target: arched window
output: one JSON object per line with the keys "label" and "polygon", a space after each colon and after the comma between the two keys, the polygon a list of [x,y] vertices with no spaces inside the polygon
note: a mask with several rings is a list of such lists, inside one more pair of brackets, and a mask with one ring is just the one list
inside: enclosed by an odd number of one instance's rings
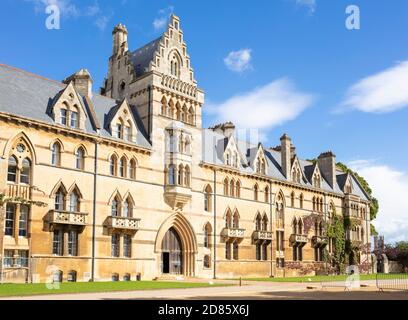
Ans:
{"label": "arched window", "polygon": [[190,182],[191,178],[190,177],[191,173],[190,171],[190,167],[187,165],[185,168],[184,180],[184,184],[186,187],[190,187]]}
{"label": "arched window", "polygon": [[132,159],[129,164],[128,169],[128,178],[135,180],[136,178],[136,161],[133,159]]}
{"label": "arched window", "polygon": [[77,149],[76,154],[76,169],[83,170],[84,168],[84,157],[85,153],[83,148],[81,147]]}
{"label": "arched window", "polygon": [[205,255],[204,258],[204,268],[208,268],[207,269],[211,268],[211,259],[210,255]]}
{"label": "arched window", "polygon": [[68,272],[67,278],[67,282],[76,282],[77,280],[77,272],[72,270]]}
{"label": "arched window", "polygon": [[67,116],[68,112],[67,109],[63,108],[61,108],[60,111],[60,124],[61,124],[65,126],[67,125]]}
{"label": "arched window", "polygon": [[295,207],[295,194],[293,191],[291,194],[291,207]]}
{"label": "arched window", "polygon": [[235,229],[239,229],[239,214],[236,210],[233,217],[233,228]]}
{"label": "arched window", "polygon": [[129,218],[133,217],[133,206],[132,202],[128,197],[125,202],[123,204],[122,212],[122,216]]}
{"label": "arched window", "polygon": [[228,196],[228,192],[229,186],[228,178],[225,178],[224,181],[224,195],[227,196]]}
{"label": "arched window", "polygon": [[268,219],[265,213],[262,219],[262,229],[263,231],[267,231],[268,229]]}
{"label": "arched window", "polygon": [[299,198],[300,209],[303,209],[304,207],[304,197],[303,193],[302,193]]}
{"label": "arched window", "polygon": [[79,126],[79,114],[78,107],[74,106],[71,111],[70,116],[70,127],[73,128],[78,128]]}
{"label": "arched window", "polygon": [[296,217],[293,221],[292,226],[292,232],[293,234],[297,234],[298,229],[297,226],[297,222]]}
{"label": "arched window", "polygon": [[301,218],[299,218],[298,225],[298,234],[302,235],[303,233],[303,223]]}
{"label": "arched window", "polygon": [[118,198],[115,197],[112,201],[111,208],[111,216],[116,217],[117,215],[118,217],[120,213],[119,202],[120,202]]}
{"label": "arched window", "polygon": [[195,123],[195,113],[193,107],[190,107],[189,112],[189,117],[188,122],[192,125],[196,124]]}
{"label": "arched window", "polygon": [[266,186],[264,192],[264,198],[265,196],[264,201],[267,203],[269,203],[269,188],[270,187]]}
{"label": "arched window", "polygon": [[175,168],[173,164],[171,164],[169,165],[168,174],[168,181],[169,185],[174,185],[176,184],[176,180],[175,175],[176,175]]}
{"label": "arched window", "polygon": [[113,154],[110,158],[110,175],[115,176],[117,175],[117,157],[114,155]]}
{"label": "arched window", "polygon": [[323,232],[324,234],[323,229],[323,222],[320,222],[319,225],[319,236],[323,236]]}
{"label": "arched window", "polygon": [[235,191],[235,183],[234,179],[231,179],[230,182],[230,188],[229,186],[230,196],[233,197],[234,197]]}
{"label": "arched window", "polygon": [[210,185],[207,185],[207,186],[204,191],[204,210],[208,212],[211,212],[212,210],[212,190]]}
{"label": "arched window", "polygon": [[262,228],[262,219],[259,213],[258,213],[256,217],[255,225],[255,229],[256,231],[260,231]]}
{"label": "arched window", "polygon": [[231,229],[232,227],[232,215],[230,210],[229,209],[226,215],[226,224],[225,226],[227,229]]}
{"label": "arched window", "polygon": [[16,183],[17,181],[17,159],[13,156],[12,155],[9,159],[8,164],[8,170],[7,181],[10,182]]}
{"label": "arched window", "polygon": [[130,122],[126,124],[124,128],[124,140],[128,141],[132,141],[133,140],[132,129],[131,123]]}
{"label": "arched window", "polygon": [[184,171],[184,167],[181,163],[178,168],[178,185],[181,185],[179,186],[183,185],[183,179]]}
{"label": "arched window", "polygon": [[258,201],[259,188],[257,184],[255,184],[254,189],[254,200],[257,201]]}
{"label": "arched window", "polygon": [[313,201],[312,199],[313,205],[313,211],[316,211],[316,197],[313,197]]}
{"label": "arched window", "polygon": [[242,197],[241,196],[241,182],[238,180],[236,183],[236,187],[235,196],[238,198]]}
{"label": "arched window", "polygon": [[120,159],[119,166],[119,173],[120,177],[126,177],[126,173],[127,171],[126,169],[127,161],[125,157],[123,157]]}
{"label": "arched window", "polygon": [[64,211],[65,209],[65,193],[63,189],[61,188],[59,188],[55,195],[55,210],[60,211]]}
{"label": "arched window", "polygon": [[167,115],[167,109],[168,107],[167,102],[165,97],[163,97],[161,103],[161,114],[163,115]]}
{"label": "arched window", "polygon": [[189,138],[187,137],[186,136],[185,143],[185,153],[189,155],[191,155],[191,142]]}
{"label": "arched window", "polygon": [[113,129],[114,129],[113,135],[114,137],[119,139],[123,139],[123,125],[121,120],[115,124]]}
{"label": "arched window", "polygon": [[31,165],[31,161],[27,158],[25,158],[22,163],[22,167],[20,173],[20,183],[25,184],[30,184],[30,179]]}
{"label": "arched window", "polygon": [[59,143],[57,142],[53,144],[52,149],[52,155],[51,164],[55,166],[60,166],[61,154],[61,147]]}
{"label": "arched window", "polygon": [[188,112],[186,105],[184,105],[182,111],[183,111],[182,114],[182,120],[183,122],[187,122]]}
{"label": "arched window", "polygon": [[204,248],[210,249],[211,237],[211,225],[208,223],[207,223],[204,229]]}
{"label": "arched window", "polygon": [[79,203],[79,196],[76,190],[75,190],[70,194],[69,211],[72,212],[80,212]]}

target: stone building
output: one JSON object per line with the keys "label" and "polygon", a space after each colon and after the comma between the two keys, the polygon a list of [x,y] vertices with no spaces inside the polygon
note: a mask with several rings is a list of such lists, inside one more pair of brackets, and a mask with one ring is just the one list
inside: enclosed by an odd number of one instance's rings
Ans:
{"label": "stone building", "polygon": [[[99,95],[94,93],[91,75],[84,68],[61,82],[51,80],[0,64],[0,192],[7,198],[0,210],[0,272],[3,282],[24,281],[43,282],[49,279],[67,281],[110,280],[149,279],[178,276],[201,278],[251,276],[284,276],[322,272],[331,266],[323,257],[334,252],[333,240],[325,236],[326,223],[336,215],[352,217],[356,222],[345,235],[354,245],[368,244],[370,235],[369,220],[370,200],[354,177],[337,170],[335,155],[330,152],[322,153],[314,163],[300,159],[290,138],[284,134],[278,147],[268,148],[257,142],[239,140],[234,124],[226,123],[207,129],[202,129],[202,109],[204,105],[204,93],[197,85],[178,16],[172,16],[167,29],[160,38],[135,51],[128,50],[127,28],[120,24],[113,30],[113,50],[106,79]],[[364,252],[358,252],[351,263],[363,263],[367,258]]]}

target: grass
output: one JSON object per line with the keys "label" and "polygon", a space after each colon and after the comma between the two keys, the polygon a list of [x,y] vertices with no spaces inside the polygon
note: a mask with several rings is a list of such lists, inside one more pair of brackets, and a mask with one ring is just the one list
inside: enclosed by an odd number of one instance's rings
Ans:
{"label": "grass", "polygon": [[149,290],[172,289],[200,288],[204,287],[221,286],[216,284],[211,285],[207,283],[169,282],[149,281],[140,281],[136,282],[93,282],[61,283],[59,289],[48,289],[45,283],[37,284],[0,284],[0,297],[4,297],[42,295],[76,293],[89,293],[106,292],[129,291]]}
{"label": "grass", "polygon": [[[339,275],[327,276],[323,275],[321,276],[310,276],[298,277],[276,278],[247,278],[242,280],[253,281],[258,281],[279,282],[326,282],[345,281],[348,276],[346,275]],[[376,280],[376,274],[360,274],[360,280]],[[387,278],[392,280],[393,274],[389,274]],[[396,279],[400,275],[395,274]]]}

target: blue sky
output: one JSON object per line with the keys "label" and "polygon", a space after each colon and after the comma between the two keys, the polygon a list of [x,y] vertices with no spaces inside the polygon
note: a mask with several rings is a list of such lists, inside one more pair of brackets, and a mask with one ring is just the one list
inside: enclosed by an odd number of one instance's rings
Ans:
{"label": "blue sky", "polygon": [[[408,239],[408,167],[408,129],[408,37],[408,2],[404,0],[350,0],[186,1],[141,1],[121,0],[117,1],[89,0],[2,0],[0,15],[1,39],[0,62],[20,68],[54,79],[61,80],[81,68],[87,68],[93,76],[95,88],[100,86],[107,71],[107,61],[112,49],[111,30],[120,21],[129,29],[129,48],[133,50],[158,37],[163,30],[163,22],[172,11],[179,16],[199,86],[206,91],[207,104],[204,108],[204,124],[208,126],[229,117],[242,127],[260,127],[265,145],[272,146],[279,144],[279,138],[285,131],[291,136],[301,157],[312,158],[329,149],[333,150],[340,161],[350,164],[369,180],[383,208],[376,225],[389,240]],[[45,26],[45,6],[48,2],[60,5],[62,17],[60,30],[48,30]],[[358,5],[361,16],[361,30],[349,30],[345,27],[346,7],[351,4]]]}

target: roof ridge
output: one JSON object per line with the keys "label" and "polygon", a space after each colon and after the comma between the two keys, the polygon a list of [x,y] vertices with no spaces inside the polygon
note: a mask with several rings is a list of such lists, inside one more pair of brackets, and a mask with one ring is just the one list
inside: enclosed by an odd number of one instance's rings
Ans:
{"label": "roof ridge", "polygon": [[[15,71],[20,72],[29,76],[37,78],[50,82],[61,85],[61,88],[63,88],[67,86],[67,85],[60,81],[48,78],[45,77],[32,72],[31,72],[15,67],[2,63],[0,63],[0,67],[2,67]],[[96,92],[92,92],[93,95],[108,99],[116,102],[116,100],[100,94]]]}
{"label": "roof ridge", "polygon": [[51,79],[45,77],[28,71],[15,67],[11,66],[6,64],[0,63],[0,67],[3,67],[7,68],[11,70],[17,71],[30,76],[34,77],[61,85],[62,87],[66,85],[65,84],[59,81]]}

